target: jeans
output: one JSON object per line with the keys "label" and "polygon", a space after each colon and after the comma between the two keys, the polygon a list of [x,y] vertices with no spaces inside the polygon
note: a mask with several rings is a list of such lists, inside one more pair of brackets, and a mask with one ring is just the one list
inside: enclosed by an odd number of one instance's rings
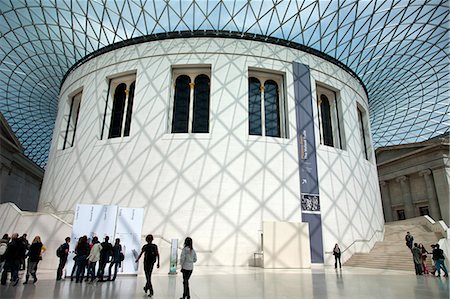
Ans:
{"label": "jeans", "polygon": [[415,274],[418,275],[422,275],[422,267],[421,263],[418,263],[414,262],[415,268]]}
{"label": "jeans", "polygon": [[82,282],[83,278],[84,278],[84,274],[86,266],[87,260],[85,255],[81,256],[78,256],[76,260],[76,268],[77,266],[76,275],[76,282]]}
{"label": "jeans", "polygon": [[339,256],[335,255],[335,269],[337,268],[337,264],[339,261],[339,267],[342,268],[341,263],[341,259],[339,254]]}
{"label": "jeans", "polygon": [[437,259],[439,260],[435,260],[436,272],[437,270],[438,275],[440,275],[440,272],[441,266],[443,270],[446,275],[448,275],[448,273],[447,269],[445,265],[444,259]]}
{"label": "jeans", "polygon": [[97,275],[100,281],[103,281],[105,268],[108,261],[104,259],[100,259],[99,263],[99,267],[98,270]]}
{"label": "jeans", "polygon": [[183,277],[183,298],[187,298],[190,299],[190,298],[189,279],[192,274],[193,271],[192,270],[188,270],[182,269]]}
{"label": "jeans", "polygon": [[90,276],[91,280],[92,281],[94,280],[96,276],[95,274],[95,270],[96,262],[88,262],[87,278],[85,279],[88,280]]}

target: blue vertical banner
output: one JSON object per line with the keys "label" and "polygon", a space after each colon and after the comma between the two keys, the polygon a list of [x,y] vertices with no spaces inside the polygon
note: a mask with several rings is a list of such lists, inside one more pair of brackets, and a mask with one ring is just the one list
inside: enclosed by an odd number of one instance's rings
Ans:
{"label": "blue vertical banner", "polygon": [[294,90],[297,132],[297,140],[299,159],[300,194],[302,222],[309,223],[311,259],[312,263],[324,263],[322,233],[322,227],[320,207],[319,186],[317,167],[316,146],[315,142],[311,84],[310,77],[310,70],[308,66],[293,61]]}

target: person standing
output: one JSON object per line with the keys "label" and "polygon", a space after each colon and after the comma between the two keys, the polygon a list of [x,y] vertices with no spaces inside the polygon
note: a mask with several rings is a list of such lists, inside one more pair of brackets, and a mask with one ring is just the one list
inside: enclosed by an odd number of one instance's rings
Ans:
{"label": "person standing", "polygon": [[25,282],[22,284],[27,284],[30,276],[30,274],[33,278],[33,284],[36,283],[37,279],[36,273],[37,269],[37,265],[41,257],[41,252],[43,245],[40,236],[37,236],[33,239],[32,243],[29,248],[28,257],[27,269]]}
{"label": "person standing", "polygon": [[9,238],[8,234],[4,234],[2,238],[1,240],[0,238],[0,274],[2,274],[2,271],[4,267],[5,261],[6,256],[5,255],[7,247],[9,242]]}
{"label": "person standing", "polygon": [[410,232],[407,232],[406,237],[405,235],[406,246],[411,250],[413,245],[413,241],[414,239],[412,235],[411,236]]}
{"label": "person standing", "polygon": [[151,281],[151,277],[155,262],[157,261],[157,268],[161,267],[160,266],[160,259],[157,245],[153,244],[153,236],[150,234],[146,236],[146,242],[148,243],[143,246],[141,252],[135,261],[137,264],[143,253],[145,253],[144,260],[144,270],[146,277],[146,284],[144,287],[144,291],[146,294],[149,290],[149,296],[153,296],[154,292]]}
{"label": "person standing", "polygon": [[26,263],[25,262],[26,256],[30,246],[29,242],[27,239],[27,234],[25,233],[19,238],[22,243],[22,244],[25,249],[25,251],[20,262],[20,270],[25,270]]}
{"label": "person standing", "polygon": [[433,251],[433,259],[435,262],[436,270],[438,274],[437,277],[440,277],[440,272],[441,268],[442,268],[445,274],[444,273],[444,277],[448,277],[448,273],[447,269],[445,265],[445,259],[443,251],[440,247],[439,244],[435,244]]}
{"label": "person standing", "polygon": [[79,241],[76,248],[75,247],[76,259],[76,283],[81,283],[83,282],[84,274],[86,268],[87,260],[87,256],[89,255],[90,251],[90,247],[87,240],[87,236],[82,236]]}
{"label": "person standing", "polygon": [[104,240],[105,241],[101,243],[102,248],[101,250],[99,263],[99,267],[97,275],[99,279],[99,283],[104,281],[104,273],[106,265],[109,261],[109,259],[112,254],[112,245],[109,241],[109,236],[105,236]]}
{"label": "person standing", "polygon": [[96,277],[95,270],[96,263],[100,260],[100,254],[102,247],[99,241],[98,242],[98,237],[94,236],[92,240],[92,246],[89,254],[87,258],[88,266],[86,281],[88,281],[90,276],[92,283]]}
{"label": "person standing", "polygon": [[193,242],[191,238],[187,236],[184,243],[184,247],[181,252],[180,259],[181,271],[183,275],[183,296],[179,299],[190,299],[189,279],[192,274],[193,270],[193,265],[197,260],[196,252],[193,248]]}
{"label": "person standing", "polygon": [[59,263],[57,271],[57,276],[56,280],[62,280],[63,270],[66,264],[70,246],[69,246],[71,239],[70,237],[66,237],[65,239],[65,243],[61,244],[57,251],[57,255],[59,258]]}
{"label": "person standing", "polygon": [[414,264],[415,268],[415,271],[416,275],[422,275],[422,253],[420,248],[419,248],[417,243],[414,243],[414,247],[411,250],[413,257]]}
{"label": "person standing", "polygon": [[22,242],[19,238],[18,233],[13,233],[11,237],[11,241],[8,245],[5,254],[5,263],[1,278],[1,284],[5,286],[7,279],[7,275],[8,271],[11,272],[11,278],[14,286],[18,285],[19,279],[18,273],[21,261],[24,259],[26,249]]}
{"label": "person standing", "polygon": [[[114,245],[112,249],[112,257],[109,268],[108,277],[107,281],[115,281],[115,280],[117,276],[118,267],[122,266],[121,265],[123,255],[122,251],[122,247],[120,243],[120,239],[118,238],[117,238]],[[114,274],[112,279],[111,280],[112,268],[114,265]]]}
{"label": "person standing", "polygon": [[333,250],[333,254],[335,258],[335,269],[337,269],[337,264],[339,261],[339,268],[342,268],[341,261],[341,251],[337,243],[336,243]]}

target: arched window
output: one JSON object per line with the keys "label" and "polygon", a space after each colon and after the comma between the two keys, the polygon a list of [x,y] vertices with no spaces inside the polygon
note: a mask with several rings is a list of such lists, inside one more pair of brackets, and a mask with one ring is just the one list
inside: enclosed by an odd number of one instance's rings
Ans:
{"label": "arched window", "polygon": [[267,80],[264,85],[264,97],[265,119],[265,136],[280,137],[280,116],[279,93],[278,86],[276,82],[272,80]]}
{"label": "arched window", "polygon": [[257,78],[251,77],[249,79],[249,135],[262,135],[261,114],[261,83]]}
{"label": "arched window", "polygon": [[82,93],[81,92],[70,98],[69,111],[67,118],[67,123],[63,126],[65,126],[65,130],[63,134],[64,138],[62,146],[63,150],[67,148],[72,147],[74,144],[77,126],[81,102]]}
{"label": "arched window", "polygon": [[320,106],[321,114],[322,126],[323,140],[323,144],[330,146],[334,146],[333,137],[333,133],[331,115],[330,104],[328,99],[323,93],[320,97]]}
{"label": "arched window", "polygon": [[173,110],[172,129],[172,133],[187,133],[188,131],[189,112],[190,98],[190,80],[189,76],[181,75],[176,79],[175,88],[174,103]]}
{"label": "arched window", "polygon": [[122,127],[122,123],[125,105],[126,95],[126,84],[120,83],[116,88],[114,92],[114,98],[110,125],[108,138],[113,138],[121,136]]}
{"label": "arched window", "polygon": [[209,133],[209,110],[210,88],[210,81],[208,75],[202,74],[195,78],[194,93],[193,114],[193,118],[192,133]]}
{"label": "arched window", "polygon": [[136,74],[110,79],[108,96],[106,102],[105,113],[104,115],[101,136],[106,132],[108,133],[108,138],[112,138],[125,137],[130,135],[134,97],[136,81]]}
{"label": "arched window", "polygon": [[253,135],[288,138],[287,127],[287,120],[284,101],[280,95],[282,94],[279,86],[282,86],[283,78],[281,75],[273,74],[260,71],[249,71],[248,90],[249,135]]}
{"label": "arched window", "polygon": [[210,99],[210,67],[194,67],[192,68],[183,66],[178,68],[173,68],[173,76],[175,80],[173,107],[171,133],[209,133],[209,121]]}
{"label": "arched window", "polygon": [[345,149],[345,135],[340,125],[342,123],[341,119],[340,108],[340,103],[337,99],[337,93],[321,86],[317,86],[317,104],[319,121],[320,143],[324,145],[333,147],[341,149]]}

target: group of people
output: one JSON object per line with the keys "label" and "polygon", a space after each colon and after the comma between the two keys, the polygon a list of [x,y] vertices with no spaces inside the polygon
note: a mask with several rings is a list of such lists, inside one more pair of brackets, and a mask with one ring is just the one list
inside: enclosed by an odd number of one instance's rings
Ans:
{"label": "group of people", "polygon": [[[74,265],[71,272],[71,282],[75,279],[75,283],[90,282],[99,281],[100,282],[116,280],[118,270],[125,257],[118,237],[113,245],[109,241],[109,237],[105,236],[104,241],[101,243],[95,235],[89,243],[87,235],[80,237],[74,250],[75,255],[74,260]],[[40,236],[36,236],[30,245],[27,239],[27,234],[23,234],[20,238],[16,232],[10,236],[6,233],[0,241],[0,262],[1,284],[5,285],[7,281],[7,275],[11,272],[11,281],[13,286],[17,285],[19,281],[19,271],[28,257],[24,284],[28,283],[31,275],[35,284],[37,280],[37,272],[38,264],[42,259],[42,255],[46,249],[41,240]],[[157,245],[153,243],[153,235],[147,235],[145,244],[135,262],[139,261],[142,255],[144,255],[144,270],[146,279],[146,283],[143,289],[145,293],[151,297],[154,293],[151,277],[155,263],[158,269],[160,266],[160,259]],[[193,271],[193,265],[197,260],[196,252],[193,247],[193,242],[191,238],[187,237],[184,242],[184,247],[181,252],[180,259],[181,270],[183,277],[183,294],[181,299],[190,299],[189,280]],[[64,243],[59,246],[56,252],[59,262],[57,270],[56,281],[63,279],[63,272],[66,265],[70,250],[70,245],[71,237],[66,237]],[[105,268],[109,262],[109,269],[107,278],[105,280]],[[98,262],[98,268],[96,268]]]}
{"label": "group of people", "polygon": [[430,254],[422,243],[414,243],[414,238],[409,231],[405,237],[406,245],[412,252],[416,275],[431,274],[434,276],[436,272],[438,277],[440,277],[441,271],[441,268],[444,272],[444,277],[448,277],[448,273],[447,269],[445,265],[445,258],[443,250],[440,248],[439,244],[432,244],[432,259],[434,263],[433,269],[429,270],[427,264],[427,255]]}
{"label": "group of people", "polygon": [[[109,236],[105,236],[104,241],[100,243],[99,238],[95,235],[89,243],[88,238],[85,234],[84,236],[80,237],[74,251],[75,255],[74,260],[74,265],[71,272],[71,282],[75,279],[75,283],[81,283],[84,281],[93,283],[95,279],[97,282],[112,281],[116,280],[118,269],[121,265],[124,258],[122,250],[122,246],[118,237],[113,245],[109,241]],[[67,257],[69,252],[70,237],[66,237],[66,242],[59,247],[57,251],[60,261],[57,273],[57,280],[61,280],[63,269],[67,261]],[[105,268],[109,262],[109,269],[107,279],[105,276]]]}
{"label": "group of people", "polygon": [[28,284],[31,275],[33,279],[33,284],[37,282],[37,271],[39,262],[42,260],[42,255],[46,249],[41,240],[40,236],[35,236],[31,243],[31,245],[27,239],[27,234],[23,234],[20,238],[18,233],[14,233],[10,236],[5,233],[0,241],[0,260],[1,284],[6,285],[8,273],[11,273],[11,281],[13,286],[17,285],[19,281],[19,270],[25,270],[25,263],[26,265],[26,271],[24,284]]}

